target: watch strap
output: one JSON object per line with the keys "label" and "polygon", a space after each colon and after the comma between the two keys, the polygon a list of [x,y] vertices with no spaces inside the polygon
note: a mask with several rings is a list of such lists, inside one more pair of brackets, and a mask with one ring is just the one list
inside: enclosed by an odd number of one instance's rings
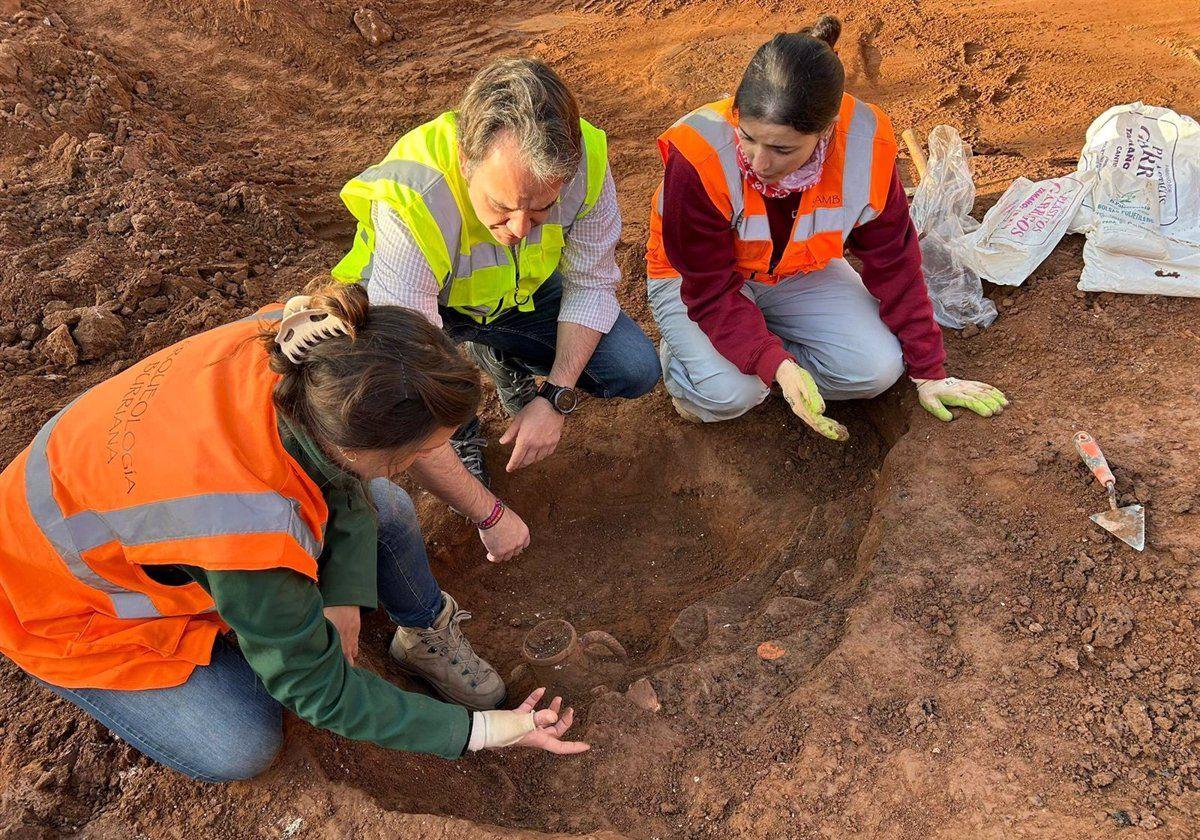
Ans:
{"label": "watch strap", "polygon": [[570,412],[574,407],[565,411],[561,409],[558,403],[558,396],[563,392],[569,392],[574,393],[574,389],[563,386],[556,385],[548,380],[544,380],[537,389],[536,396],[546,399],[557,412],[564,415]]}

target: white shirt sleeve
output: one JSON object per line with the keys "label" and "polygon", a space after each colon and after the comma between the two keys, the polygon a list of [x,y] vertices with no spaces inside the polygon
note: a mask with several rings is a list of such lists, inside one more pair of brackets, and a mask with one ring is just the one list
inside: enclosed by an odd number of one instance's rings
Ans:
{"label": "white shirt sleeve", "polygon": [[560,263],[563,286],[562,302],[558,320],[577,324],[608,334],[621,311],[616,295],[616,287],[621,275],[615,257],[615,249],[621,233],[621,220],[613,178],[609,168],[596,204],[586,216],[575,223],[565,244]]}
{"label": "white shirt sleeve", "polygon": [[371,303],[379,305],[397,305],[417,311],[438,327],[443,326],[438,307],[439,290],[437,280],[426,259],[405,225],[392,208],[384,203],[375,200],[372,204],[372,222],[375,229],[375,247],[371,275],[368,281],[367,290]]}

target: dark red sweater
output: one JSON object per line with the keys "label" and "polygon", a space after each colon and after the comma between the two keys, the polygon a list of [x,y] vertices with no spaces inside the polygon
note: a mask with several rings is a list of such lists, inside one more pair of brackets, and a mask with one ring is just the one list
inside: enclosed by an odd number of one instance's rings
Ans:
{"label": "dark red sweater", "polygon": [[[746,374],[756,374],[770,387],[780,363],[793,357],[769,329],[759,308],[740,292],[746,280],[734,267],[734,233],[726,217],[713,205],[693,165],[671,145],[665,168],[663,194],[663,244],[668,260],[682,275],[682,296],[690,316],[708,336],[717,350]],[[945,378],[945,355],[940,328],[936,324],[921,269],[921,253],[898,172],[895,167],[885,208],[877,218],[853,229],[845,247],[862,261],[864,286],[880,301],[880,317],[899,340],[910,377],[926,379]],[[790,236],[794,212],[802,196],[798,193],[781,199],[765,199],[773,241],[772,266],[777,262]]]}

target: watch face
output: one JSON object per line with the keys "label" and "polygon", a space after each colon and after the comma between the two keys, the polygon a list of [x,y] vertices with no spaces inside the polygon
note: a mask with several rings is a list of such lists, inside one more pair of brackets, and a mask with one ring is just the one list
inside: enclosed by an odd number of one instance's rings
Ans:
{"label": "watch face", "polygon": [[554,396],[554,404],[558,411],[564,414],[572,412],[578,406],[578,397],[576,393],[573,389],[565,388],[560,388]]}

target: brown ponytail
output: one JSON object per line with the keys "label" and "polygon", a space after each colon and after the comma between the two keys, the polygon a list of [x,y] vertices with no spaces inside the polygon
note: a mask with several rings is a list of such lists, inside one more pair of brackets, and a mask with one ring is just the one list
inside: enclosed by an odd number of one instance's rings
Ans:
{"label": "brown ponytail", "polygon": [[803,134],[818,134],[826,130],[837,118],[844,93],[844,68],[834,49],[841,32],[841,22],[835,16],[823,15],[812,26],[797,33],[779,34],[757,50],[742,78],[735,96],[734,106],[739,116],[790,127]]}
{"label": "brown ponytail", "polygon": [[824,42],[832,49],[834,49],[842,31],[841,21],[833,15],[825,14],[816,19],[815,23],[806,30],[801,32]]}
{"label": "brown ponytail", "polygon": [[340,318],[350,328],[350,335],[327,338],[311,349],[299,365],[289,360],[275,343],[277,324],[265,329],[260,337],[269,355],[271,369],[282,376],[274,391],[275,407],[320,443],[348,450],[391,450],[417,446],[439,428],[455,428],[474,416],[482,393],[477,369],[461,355],[445,333],[416,312],[397,306],[370,306],[365,290],[359,285],[333,283],[313,293],[309,306]]}

